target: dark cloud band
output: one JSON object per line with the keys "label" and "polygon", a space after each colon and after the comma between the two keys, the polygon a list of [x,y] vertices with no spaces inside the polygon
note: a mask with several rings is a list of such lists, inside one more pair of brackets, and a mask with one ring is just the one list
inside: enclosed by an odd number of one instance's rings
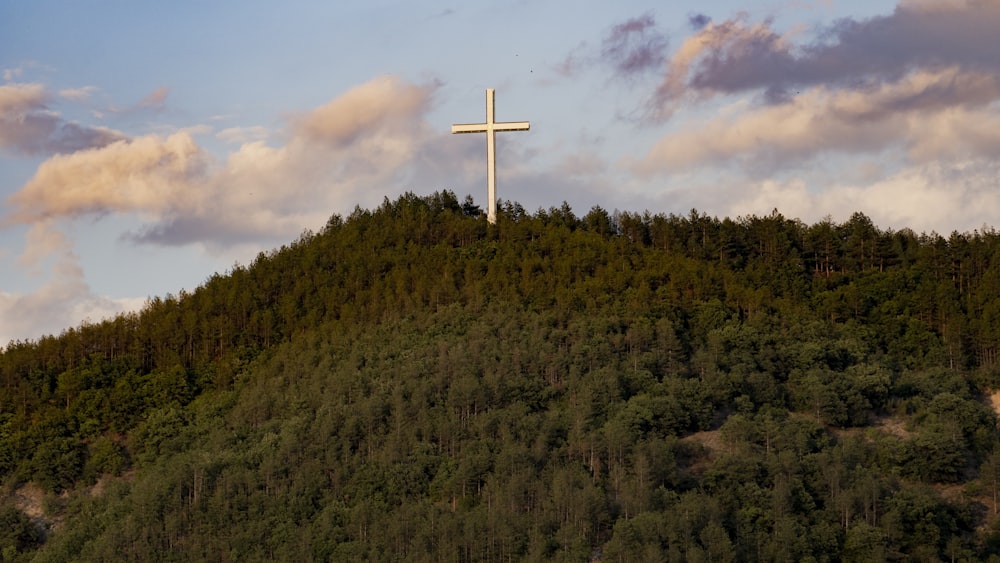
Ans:
{"label": "dark cloud band", "polygon": [[[916,69],[935,69],[956,66],[965,70],[1000,74],[1000,43],[997,39],[997,31],[1000,27],[1000,2],[969,2],[964,4],[947,3],[936,7],[899,6],[892,14],[862,20],[844,19],[821,31],[816,42],[805,45],[794,45],[772,29],[770,22],[752,26],[741,17],[713,25],[699,15],[697,22],[702,28],[698,35],[703,45],[700,54],[687,68],[686,89],[707,93],[732,93],[755,90],[766,91],[771,99],[779,100],[790,90],[823,84],[853,88],[893,81]],[[661,89],[661,99],[675,96],[679,92]]]}

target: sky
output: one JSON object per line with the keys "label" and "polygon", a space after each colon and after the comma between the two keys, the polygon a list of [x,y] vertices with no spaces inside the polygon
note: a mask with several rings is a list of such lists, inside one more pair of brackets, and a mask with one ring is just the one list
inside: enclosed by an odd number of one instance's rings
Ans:
{"label": "sky", "polygon": [[685,215],[693,209],[722,219],[779,213],[808,223],[845,220],[860,210],[882,229],[948,234],[991,228],[1000,222],[1000,0],[713,0],[664,2],[562,0],[270,2],[242,0],[152,2],[0,0],[0,343],[31,340],[141,307],[151,297],[193,290],[211,277],[324,226],[331,215],[372,208],[407,191],[423,195],[446,189],[486,207],[485,137],[450,134],[450,125],[485,121],[485,89],[496,89],[496,121],[531,121],[531,131],[497,134],[498,197],[534,211],[568,203],[579,217],[592,208]]}

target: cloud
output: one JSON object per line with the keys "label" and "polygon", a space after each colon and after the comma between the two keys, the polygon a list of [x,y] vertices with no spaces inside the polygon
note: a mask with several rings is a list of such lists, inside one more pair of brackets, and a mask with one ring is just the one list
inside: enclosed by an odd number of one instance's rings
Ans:
{"label": "cloud", "polygon": [[227,143],[242,144],[250,142],[263,140],[269,135],[269,131],[264,127],[258,125],[253,127],[234,127],[221,130],[215,136],[219,139]]}
{"label": "cloud", "polygon": [[23,72],[23,69],[18,67],[19,68],[12,68],[4,69],[2,74],[4,81],[10,82],[21,76]]}
{"label": "cloud", "polygon": [[[1000,152],[1000,44],[993,38],[1000,25],[1000,2],[905,0],[891,14],[867,19],[843,19],[805,39],[800,27],[787,34],[774,29],[771,21],[753,22],[744,14],[722,22],[706,21],[671,53],[648,107],[653,121],[673,120],[643,158],[620,162],[640,179],[667,173],[683,179],[686,189],[663,192],[674,207],[686,205],[723,216],[769,213],[773,209],[811,223],[830,215],[842,221],[860,210],[884,227],[932,231],[972,230],[995,222],[1000,212],[1000,191],[995,190]],[[857,164],[862,159],[877,166]]]}
{"label": "cloud", "polygon": [[351,90],[324,105],[293,120],[293,134],[299,139],[324,143],[334,147],[342,147],[362,137],[378,136],[386,132],[402,132],[418,123],[410,118],[416,113],[421,113],[427,109],[434,86],[410,84],[392,76],[382,76]]}
{"label": "cloud", "polygon": [[781,182],[770,180],[754,183],[712,204],[706,201],[705,206],[720,214],[734,216],[741,214],[766,214],[776,208],[787,216],[799,218],[809,223],[820,221],[828,214],[838,221],[847,220],[853,212],[862,211],[883,228],[909,228],[919,232],[936,232],[946,235],[953,231],[968,232],[992,224],[1000,213],[1000,193],[996,189],[996,181],[1000,168],[996,163],[978,161],[966,161],[953,164],[930,163],[906,168],[874,182],[862,184],[838,183],[820,190],[810,190],[806,182],[797,179]]}
{"label": "cloud", "polygon": [[285,145],[274,147],[259,141],[245,143],[221,162],[211,157],[186,130],[166,136],[150,135],[119,141],[100,148],[49,158],[20,190],[7,199],[13,210],[5,221],[26,224],[37,221],[114,214],[135,214],[146,220],[143,227],[125,236],[136,243],[171,245],[199,243],[216,250],[247,241],[270,242],[298,235],[304,228],[322,226],[332,212],[351,208],[355,203],[376,204],[388,192],[405,190],[400,184],[423,162],[429,139],[438,134],[425,121],[437,84],[413,84],[394,77],[381,77],[356,87],[316,109],[291,117],[284,133]]}
{"label": "cloud", "polygon": [[800,30],[783,34],[773,29],[771,21],[752,23],[745,14],[719,23],[708,21],[672,53],[653,95],[650,116],[655,120],[669,120],[679,110],[703,109],[711,114],[675,121],[643,158],[623,163],[642,178],[657,174],[738,168],[756,178],[779,173],[785,176],[831,155],[872,155],[912,169],[933,163],[948,166],[963,162],[988,162],[1000,156],[1000,44],[993,38],[1000,25],[1000,3],[956,0],[938,2],[907,0],[890,14],[866,19],[844,19],[818,30],[813,40],[802,41]]}
{"label": "cloud", "polygon": [[9,84],[0,86],[0,149],[16,154],[32,156],[72,152],[95,147],[101,147],[124,138],[121,133],[102,127],[89,127],[65,120],[59,114],[49,110],[47,104],[49,97],[41,84]]}
{"label": "cloud", "polygon": [[146,298],[111,298],[94,294],[89,287],[81,281],[79,263],[65,262],[57,265],[50,281],[33,292],[24,294],[0,291],[0,351],[11,342],[56,333],[66,327],[77,326],[84,322],[98,322],[124,312],[140,310],[146,302]]}
{"label": "cloud", "polygon": [[[732,59],[752,58],[756,63],[753,69],[736,66],[730,75],[737,75],[741,72],[767,72],[774,75],[775,69],[766,70],[765,66],[775,66],[775,58],[788,51],[782,38],[770,29],[768,24],[747,25],[745,14],[736,19],[718,23],[709,22],[702,30],[685,40],[669,60],[664,77],[653,95],[651,116],[658,120],[668,119],[683,102],[703,100],[715,91],[713,87],[704,84],[706,75],[713,80],[718,73],[709,72]],[[724,76],[730,80],[735,80],[735,76]]]}
{"label": "cloud", "polygon": [[10,85],[0,86],[0,116],[19,115],[44,108],[46,97],[43,86],[39,84],[14,84]]}
{"label": "cloud", "polygon": [[16,210],[7,220],[14,223],[30,223],[41,220],[94,214],[144,212],[159,213],[196,207],[200,196],[195,188],[207,158],[188,133],[181,132],[166,138],[151,135],[113,143],[102,148],[79,151],[68,155],[57,155],[42,163],[35,174],[22,189],[10,196],[8,201]]}
{"label": "cloud", "polygon": [[664,136],[634,168],[641,174],[675,171],[710,165],[733,165],[774,167],[808,160],[831,151],[850,154],[871,153],[901,147],[913,162],[924,162],[941,158],[991,157],[1000,153],[1000,115],[986,104],[1000,98],[1000,75],[990,75],[949,68],[938,71],[917,71],[896,82],[860,90],[845,90],[822,87],[814,88],[783,104],[766,105],[705,121],[690,122]]}
{"label": "cloud", "polygon": [[23,266],[28,265],[36,275],[45,275],[42,259],[55,256],[47,282],[31,293],[15,293],[0,291],[0,350],[10,342],[28,335],[41,336],[67,326],[73,326],[87,320],[96,322],[122,312],[139,309],[144,303],[145,299],[113,299],[95,295],[86,283],[78,258],[72,250],[72,243],[49,221],[43,221],[33,225],[29,230],[25,251],[18,262]]}
{"label": "cloud", "polygon": [[[199,245],[210,253],[229,254],[250,244],[256,248],[291,239],[307,228],[319,229],[333,212],[346,213],[356,205],[375,206],[385,197],[414,188],[410,182],[414,176],[444,182],[454,176],[454,166],[467,160],[463,143],[453,143],[447,131],[431,127],[425,120],[438,85],[410,83],[395,77],[381,77],[356,87],[313,110],[290,117],[283,133],[272,137],[285,139],[284,145],[271,146],[261,141],[245,142],[223,159],[213,158],[188,131],[118,140],[104,146],[53,156],[42,163],[29,181],[7,199],[10,211],[0,223],[30,225],[24,250],[15,263],[35,276],[49,274],[49,281],[33,293],[0,292],[0,342],[76,324],[89,317],[93,321],[143,305],[140,299],[110,299],[94,295],[85,281],[70,241],[58,230],[59,224],[81,218],[114,215],[138,217],[143,226],[121,236],[136,244],[167,245]],[[38,89],[0,98],[9,106],[36,108]],[[251,129],[224,134],[231,137],[261,131]]]}
{"label": "cloud", "polygon": [[700,30],[707,26],[711,22],[711,18],[705,14],[699,13],[689,14],[688,19],[689,26],[694,30]]}
{"label": "cloud", "polygon": [[150,92],[133,105],[123,106],[111,106],[107,111],[113,114],[132,114],[144,112],[150,112],[157,113],[163,111],[166,107],[166,101],[170,91],[169,87],[161,86]]}
{"label": "cloud", "polygon": [[138,108],[150,109],[158,111],[164,109],[166,100],[169,94],[169,88],[165,87],[159,87],[142,98],[137,105]]}
{"label": "cloud", "polygon": [[52,226],[52,221],[43,220],[34,223],[28,230],[26,236],[24,253],[18,258],[18,266],[28,269],[33,276],[41,276],[45,267],[45,259],[58,254],[71,252],[72,246],[64,234]]}
{"label": "cloud", "polygon": [[595,51],[585,43],[578,44],[554,69],[557,74],[567,77],[573,76],[590,67],[597,65],[609,65],[617,77],[628,77],[654,70],[663,64],[669,43],[665,35],[657,28],[654,15],[647,13],[614,25],[602,40],[600,49]]}
{"label": "cloud", "polygon": [[83,86],[85,87],[70,89],[64,89],[59,91],[59,96],[66,99],[74,101],[83,101],[88,99],[91,95],[100,90],[94,86]]}
{"label": "cloud", "polygon": [[551,67],[555,73],[563,77],[572,77],[576,75],[583,69],[591,65],[591,62],[585,52],[588,49],[586,43],[581,43],[560,62]]}
{"label": "cloud", "polygon": [[616,74],[623,76],[646,72],[662,65],[668,45],[666,37],[656,29],[655,19],[652,14],[647,13],[614,26],[602,42],[601,58],[612,66]]}
{"label": "cloud", "polygon": [[982,0],[935,2],[923,0],[902,3],[889,15],[862,20],[844,19],[819,32],[819,41],[800,46],[772,29],[770,21],[750,25],[745,14],[720,23],[710,22],[681,46],[668,63],[664,77],[653,98],[653,116],[667,119],[683,100],[701,100],[716,95],[763,90],[769,99],[782,100],[793,90],[820,85],[854,88],[892,82],[917,69],[932,70],[957,66],[972,72],[1000,73],[1000,42],[996,42],[996,30],[1000,28],[1000,3]]}

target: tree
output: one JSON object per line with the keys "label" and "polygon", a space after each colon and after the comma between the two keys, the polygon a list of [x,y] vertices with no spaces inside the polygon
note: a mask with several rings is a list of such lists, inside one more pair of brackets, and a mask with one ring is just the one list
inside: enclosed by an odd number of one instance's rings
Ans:
{"label": "tree", "polygon": [[980,480],[989,492],[992,501],[991,506],[992,513],[996,515],[1000,509],[998,506],[998,500],[1000,500],[1000,448],[993,451],[980,467]]}
{"label": "tree", "polygon": [[37,548],[44,540],[44,535],[38,528],[27,516],[11,506],[0,506],[0,561],[17,561],[19,555],[27,553]]}

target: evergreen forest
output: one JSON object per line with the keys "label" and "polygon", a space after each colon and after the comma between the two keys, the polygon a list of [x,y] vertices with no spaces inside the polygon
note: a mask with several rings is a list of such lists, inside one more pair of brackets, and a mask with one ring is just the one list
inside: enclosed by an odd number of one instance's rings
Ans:
{"label": "evergreen forest", "polygon": [[0,561],[679,561],[1000,561],[1000,435],[992,400],[1000,382],[1000,233],[991,228],[947,235],[881,229],[860,212],[841,224],[829,219],[811,225],[774,213],[735,218],[590,210],[581,217],[567,205],[529,213],[515,202],[501,202],[497,225],[489,225],[475,201],[445,191],[426,196],[409,195],[329,220],[323,228],[207,279],[197,289],[149,299],[142,310],[31,341],[10,342],[0,353]]}

